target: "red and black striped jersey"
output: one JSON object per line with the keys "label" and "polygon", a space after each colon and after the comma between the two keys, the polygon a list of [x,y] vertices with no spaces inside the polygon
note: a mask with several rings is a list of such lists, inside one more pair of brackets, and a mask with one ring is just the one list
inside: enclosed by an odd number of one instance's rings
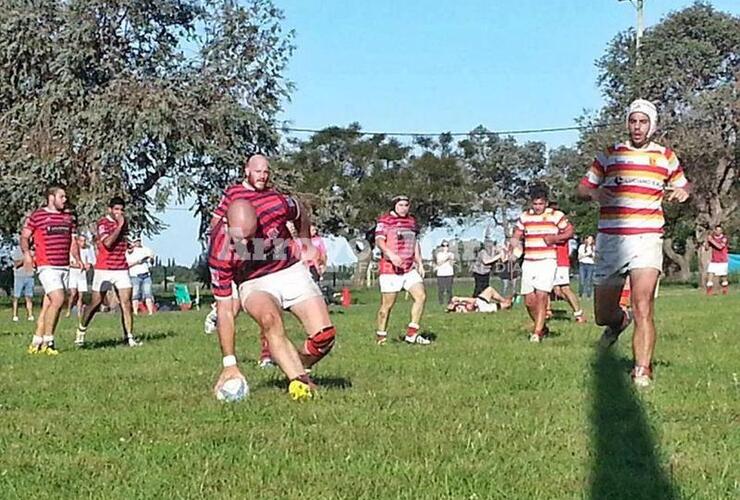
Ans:
{"label": "red and black striped jersey", "polygon": [[[230,203],[236,200],[245,200],[250,202],[256,212],[257,224],[254,235],[242,249],[238,247],[234,250],[240,254],[232,257],[239,262],[234,271],[234,281],[239,283],[277,272],[298,262],[298,257],[290,250],[291,246],[292,236],[286,224],[300,218],[300,210],[297,201],[291,197],[273,190],[256,191],[242,184],[238,184],[228,187],[214,215],[223,223]],[[212,244],[216,235],[211,235]]]}
{"label": "red and black striped jersey", "polygon": [[70,262],[70,249],[73,235],[76,231],[74,220],[71,214],[51,211],[44,207],[36,210],[29,215],[24,224],[24,229],[31,230],[35,253],[35,262],[37,267],[50,266],[68,267]]}
{"label": "red and black striped jersey", "polygon": [[412,216],[408,215],[401,217],[393,212],[389,212],[380,216],[376,222],[375,239],[385,239],[387,248],[398,255],[402,259],[402,263],[401,267],[396,267],[383,254],[379,264],[379,274],[403,274],[410,271],[414,267],[416,243],[418,239],[419,229],[416,219]]}
{"label": "red and black striped jersey", "polygon": [[227,228],[225,220],[219,220],[211,231],[207,261],[211,278],[211,286],[213,294],[216,299],[223,299],[230,298],[232,294],[232,282],[234,282],[234,272],[238,264],[235,245],[231,241],[227,232]]}
{"label": "red and black striped jersey", "polygon": [[128,270],[128,264],[126,260],[127,241],[128,227],[126,222],[115,241],[109,249],[103,244],[102,240],[114,232],[117,226],[117,222],[111,217],[107,215],[98,220],[97,226],[97,256],[94,268],[102,270]]}

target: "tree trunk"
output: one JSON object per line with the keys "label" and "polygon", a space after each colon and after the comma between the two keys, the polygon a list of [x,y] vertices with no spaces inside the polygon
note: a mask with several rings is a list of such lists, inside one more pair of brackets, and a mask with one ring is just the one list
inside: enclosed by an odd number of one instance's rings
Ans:
{"label": "tree trunk", "polygon": [[699,272],[699,289],[703,288],[706,282],[706,272],[707,266],[710,260],[711,254],[711,250],[705,245],[703,244],[698,246],[696,251],[698,260]]}
{"label": "tree trunk", "polygon": [[351,243],[351,247],[357,258],[355,269],[351,282],[352,288],[364,288],[366,284],[367,274],[368,267],[372,261],[372,247],[366,242],[361,242],[363,248],[359,248],[360,244],[359,240],[354,240],[349,243]]}
{"label": "tree trunk", "polygon": [[673,238],[666,238],[663,245],[663,249],[668,258],[679,266],[679,270],[677,273],[678,278],[682,281],[687,282],[691,281],[691,271],[690,266],[692,257],[696,251],[694,240],[693,238],[687,238],[686,245],[683,255],[673,249]]}

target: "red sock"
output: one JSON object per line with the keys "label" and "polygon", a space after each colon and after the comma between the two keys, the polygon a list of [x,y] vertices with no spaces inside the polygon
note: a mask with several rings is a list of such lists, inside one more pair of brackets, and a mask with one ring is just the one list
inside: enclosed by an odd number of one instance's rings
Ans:
{"label": "red sock", "polygon": [[709,286],[707,286],[706,291],[707,295],[710,295],[710,297],[713,293],[713,287]]}
{"label": "red sock", "polygon": [[419,328],[420,328],[418,324],[413,323],[409,323],[407,327],[406,334],[407,337],[413,337],[417,335]]}
{"label": "red sock", "polygon": [[728,293],[728,288],[730,287],[726,286],[722,286],[722,293],[723,295],[727,295]]}

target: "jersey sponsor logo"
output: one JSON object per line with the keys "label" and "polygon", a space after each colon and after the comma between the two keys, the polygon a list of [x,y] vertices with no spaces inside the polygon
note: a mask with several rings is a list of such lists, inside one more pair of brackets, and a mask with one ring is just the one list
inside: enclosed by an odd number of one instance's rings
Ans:
{"label": "jersey sponsor logo", "polygon": [[65,234],[70,233],[71,229],[72,228],[68,225],[49,225],[46,229],[46,233],[51,235],[52,234]]}

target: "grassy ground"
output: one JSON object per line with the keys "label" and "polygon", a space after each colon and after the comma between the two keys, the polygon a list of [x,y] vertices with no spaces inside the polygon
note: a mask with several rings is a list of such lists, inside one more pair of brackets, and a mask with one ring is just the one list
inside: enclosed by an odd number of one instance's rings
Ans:
{"label": "grassy ground", "polygon": [[[218,403],[210,392],[220,361],[216,338],[202,335],[202,312],[168,313],[138,320],[137,329],[146,342],[140,350],[118,347],[117,317],[101,314],[90,327],[88,349],[73,349],[73,321],[61,320],[59,345],[63,352],[54,359],[23,354],[30,337],[28,324],[11,324],[7,309],[0,324],[0,498],[481,498],[738,498],[740,443],[740,327],[740,294],[708,298],[690,289],[665,289],[657,305],[658,344],[655,388],[638,393],[629,385],[630,337],[626,335],[610,355],[597,359],[593,345],[600,332],[594,325],[580,326],[566,318],[552,321],[554,335],[540,346],[528,343],[524,309],[493,315],[443,315],[432,290],[423,326],[438,338],[430,348],[391,342],[383,348],[373,345],[376,293],[358,294],[361,303],[333,316],[341,336],[335,351],[315,373],[323,389],[319,400],[301,404],[288,400],[284,382],[276,370],[259,370],[254,362],[259,347],[254,326],[242,317],[238,347],[253,392],[248,400],[232,405]],[[402,332],[410,305],[402,302],[392,315],[392,333]],[[295,321],[288,326],[294,339],[302,338]]]}

